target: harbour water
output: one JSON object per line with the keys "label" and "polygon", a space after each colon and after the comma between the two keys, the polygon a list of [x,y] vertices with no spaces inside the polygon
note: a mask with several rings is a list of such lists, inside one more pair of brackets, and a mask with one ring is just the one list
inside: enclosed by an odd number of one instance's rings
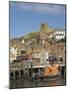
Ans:
{"label": "harbour water", "polygon": [[44,87],[57,86],[62,86],[66,85],[66,82],[65,77],[60,77],[62,76],[50,79],[45,79],[39,80],[41,79],[35,80],[30,80],[22,78],[20,79],[14,80],[10,80],[10,87],[11,89],[18,88],[26,88],[39,87]]}

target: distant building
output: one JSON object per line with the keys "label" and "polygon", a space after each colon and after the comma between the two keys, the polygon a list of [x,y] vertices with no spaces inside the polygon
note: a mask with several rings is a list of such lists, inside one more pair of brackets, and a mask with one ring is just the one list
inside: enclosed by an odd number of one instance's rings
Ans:
{"label": "distant building", "polygon": [[24,44],[25,44],[24,40],[23,39],[21,43]]}
{"label": "distant building", "polygon": [[10,50],[10,62],[14,62],[12,61],[16,60],[17,56],[17,53],[18,49],[13,47],[11,47]]}
{"label": "distant building", "polygon": [[58,30],[54,31],[54,36],[56,40],[60,40],[65,38],[65,31],[63,30]]}
{"label": "distant building", "polygon": [[57,40],[65,39],[65,31],[63,30],[54,30],[54,32],[50,34],[49,38],[50,36],[50,38],[54,37],[56,41]]}
{"label": "distant building", "polygon": [[40,33],[40,40],[46,40],[48,37],[47,33],[48,31],[48,25],[46,24],[41,24]]}

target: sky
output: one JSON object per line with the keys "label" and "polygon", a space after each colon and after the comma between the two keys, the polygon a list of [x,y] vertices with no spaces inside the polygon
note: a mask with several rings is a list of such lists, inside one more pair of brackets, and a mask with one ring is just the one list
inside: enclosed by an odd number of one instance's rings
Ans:
{"label": "sky", "polygon": [[31,32],[39,31],[40,29],[40,25],[43,23],[47,23],[49,27],[63,29],[65,28],[65,5],[61,4],[63,5],[55,4],[49,4],[33,3],[21,2],[15,1],[17,2],[13,1],[10,1],[9,4],[9,18],[10,34],[10,38],[15,38],[20,37],[26,35]]}

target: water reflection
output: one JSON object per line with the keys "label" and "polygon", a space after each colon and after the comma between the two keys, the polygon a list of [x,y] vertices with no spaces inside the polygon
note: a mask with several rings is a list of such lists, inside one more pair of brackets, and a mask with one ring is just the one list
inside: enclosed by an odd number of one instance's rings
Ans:
{"label": "water reflection", "polygon": [[35,87],[40,87],[38,86],[42,87],[40,86],[46,86],[44,87],[49,86],[54,86],[61,85],[65,85],[65,79],[63,78],[57,78],[59,79],[49,80],[35,80],[31,81],[27,79],[23,80],[24,79],[16,80],[11,80],[10,83],[10,88],[22,88]]}

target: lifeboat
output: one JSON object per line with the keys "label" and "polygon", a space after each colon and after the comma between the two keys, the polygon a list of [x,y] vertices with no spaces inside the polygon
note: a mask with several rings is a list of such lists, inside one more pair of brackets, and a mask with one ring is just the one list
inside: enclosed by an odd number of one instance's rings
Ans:
{"label": "lifeboat", "polygon": [[51,65],[51,66],[44,68],[44,76],[50,78],[50,77],[54,77],[59,75],[59,68],[58,70],[59,66],[57,65]]}

